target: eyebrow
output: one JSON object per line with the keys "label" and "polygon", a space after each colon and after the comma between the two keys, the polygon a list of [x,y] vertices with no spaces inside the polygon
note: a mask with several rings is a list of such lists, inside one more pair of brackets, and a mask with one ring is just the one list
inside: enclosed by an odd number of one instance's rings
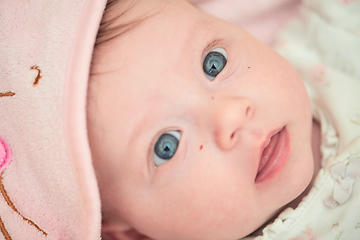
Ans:
{"label": "eyebrow", "polygon": [[[130,129],[129,133],[129,137],[127,147],[132,147],[133,144],[138,141],[144,131],[148,131],[153,126],[156,119],[157,114],[154,114],[153,108],[147,106],[146,110],[141,112],[140,117],[133,125],[132,129]],[[148,153],[149,149],[151,148],[147,147],[150,148],[146,150]]]}

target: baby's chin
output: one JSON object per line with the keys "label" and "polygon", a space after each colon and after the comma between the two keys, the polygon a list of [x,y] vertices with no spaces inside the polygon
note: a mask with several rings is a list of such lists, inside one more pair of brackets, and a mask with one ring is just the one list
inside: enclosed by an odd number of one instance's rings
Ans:
{"label": "baby's chin", "polygon": [[[183,231],[183,229],[178,229],[175,231],[163,231],[158,228],[153,227],[158,231],[144,231],[140,233],[140,231],[135,231],[140,235],[147,238],[140,238],[142,239],[165,240],[185,240],[183,239],[190,240],[234,240],[241,239],[245,237],[255,237],[261,235],[264,227],[276,218],[274,217],[263,223],[259,226],[254,227],[254,226],[247,229],[243,229],[243,232],[237,223],[237,227],[233,226],[232,229],[228,227],[224,229],[218,228],[209,229],[197,231]],[[193,224],[197,224],[199,222],[193,222]]]}

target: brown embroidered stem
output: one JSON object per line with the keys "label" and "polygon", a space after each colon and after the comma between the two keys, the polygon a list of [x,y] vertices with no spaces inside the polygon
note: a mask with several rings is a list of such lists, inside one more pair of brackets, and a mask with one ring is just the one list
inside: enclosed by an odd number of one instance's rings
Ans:
{"label": "brown embroidered stem", "polygon": [[2,220],[0,216],[0,230],[6,240],[12,240],[8,232],[5,227],[4,222],[3,224]]}
{"label": "brown embroidered stem", "polygon": [[16,212],[18,213],[18,211],[15,206],[14,206],[12,202],[8,196],[4,188],[2,181],[2,175],[0,175],[0,189],[1,193],[3,196],[8,205]]}
{"label": "brown embroidered stem", "polygon": [[44,235],[47,236],[48,234],[40,228],[32,221],[24,217],[16,208],[10,199],[5,190],[4,186],[2,182],[2,175],[0,175],[0,191],[2,195],[7,203],[13,210],[14,211],[22,217],[24,221],[28,222],[28,223],[34,227]]}
{"label": "brown embroidered stem", "polygon": [[4,97],[13,96],[16,94],[12,92],[7,92],[5,93],[0,93],[0,97]]}
{"label": "brown embroidered stem", "polygon": [[41,75],[41,71],[39,67],[35,65],[31,67],[30,70],[38,70],[38,75],[36,77],[34,83],[33,81],[33,86],[34,86],[38,85],[39,81],[42,77]]}

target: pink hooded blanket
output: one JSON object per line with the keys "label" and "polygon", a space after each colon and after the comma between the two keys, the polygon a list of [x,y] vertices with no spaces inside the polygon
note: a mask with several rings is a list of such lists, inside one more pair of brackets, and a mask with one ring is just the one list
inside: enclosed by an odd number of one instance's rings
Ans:
{"label": "pink hooded blanket", "polygon": [[86,94],[89,71],[94,43],[105,5],[106,0],[0,0],[0,179],[0,239],[13,240],[36,239],[93,240],[100,239],[100,229],[101,219],[99,195],[87,140],[86,123]]}

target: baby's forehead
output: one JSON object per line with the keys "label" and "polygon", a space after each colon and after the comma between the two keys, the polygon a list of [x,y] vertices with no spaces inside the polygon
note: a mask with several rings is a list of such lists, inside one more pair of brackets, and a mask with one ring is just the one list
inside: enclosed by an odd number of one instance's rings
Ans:
{"label": "baby's forehead", "polygon": [[[177,69],[180,67],[176,63],[176,59],[184,59],[193,57],[192,53],[196,51],[202,53],[203,48],[212,36],[208,34],[213,25],[207,23],[211,21],[208,16],[185,1],[171,1],[165,5],[156,4],[156,9],[150,12],[136,4],[125,14],[132,14],[132,17],[128,16],[129,22],[122,22],[120,16],[109,30],[114,32],[109,36],[118,35],[103,44],[99,44],[95,49],[92,72],[99,72],[118,71],[122,74],[131,74],[142,75],[147,74],[146,78],[152,76],[141,70],[150,66],[152,70],[156,69],[160,73],[169,63],[173,63],[173,67]],[[137,72],[131,73],[129,67],[137,66]],[[165,2],[152,0],[149,2]],[[117,31],[122,31],[126,31],[118,34]]]}
{"label": "baby's forehead", "polygon": [[[162,28],[163,32],[162,37],[166,37],[169,32],[166,28],[167,25],[172,31],[177,31],[181,30],[176,27],[179,23],[186,24],[192,23],[194,24],[202,22],[207,18],[209,19],[215,18],[203,12],[187,1],[183,0],[174,0],[170,1],[160,0],[156,0],[138,1],[133,0],[129,1],[115,1],[115,4],[107,8],[104,14],[103,20],[100,26],[97,42],[106,42],[109,38],[110,40],[117,36],[122,36],[136,29],[145,22],[146,27],[155,30]],[[208,24],[201,24],[201,27],[205,27]],[[146,35],[143,40],[147,40]],[[158,25],[160,21],[161,26]]]}

